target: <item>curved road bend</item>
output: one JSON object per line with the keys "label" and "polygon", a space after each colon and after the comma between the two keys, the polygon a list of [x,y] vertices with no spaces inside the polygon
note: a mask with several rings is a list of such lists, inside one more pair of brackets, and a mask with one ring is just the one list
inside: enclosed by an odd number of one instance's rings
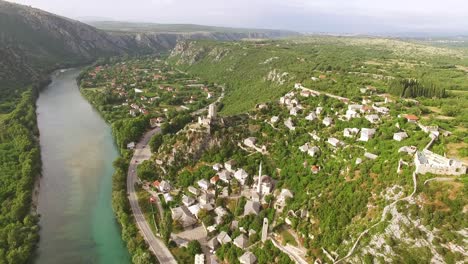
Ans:
{"label": "curved road bend", "polygon": [[144,216],[138,203],[138,198],[135,189],[135,185],[138,181],[136,173],[136,168],[142,161],[150,159],[151,153],[148,143],[153,135],[160,132],[160,128],[155,128],[145,133],[142,139],[136,145],[134,153],[129,166],[127,180],[127,192],[133,214],[138,227],[149,247],[160,263],[176,264],[177,262],[162,240],[161,240],[155,236]]}

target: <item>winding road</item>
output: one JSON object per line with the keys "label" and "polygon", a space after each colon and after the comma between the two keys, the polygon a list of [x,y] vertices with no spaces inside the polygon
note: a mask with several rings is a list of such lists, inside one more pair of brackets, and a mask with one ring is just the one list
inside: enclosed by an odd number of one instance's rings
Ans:
{"label": "winding road", "polygon": [[127,192],[133,214],[138,227],[145,240],[149,246],[150,249],[157,258],[160,263],[176,264],[177,262],[162,240],[156,237],[152,231],[149,224],[146,220],[139,205],[137,195],[135,189],[135,184],[139,181],[136,172],[136,166],[143,161],[151,158],[151,152],[148,143],[154,134],[160,133],[160,128],[155,128],[145,133],[140,141],[136,145],[134,153],[129,166],[127,180]]}

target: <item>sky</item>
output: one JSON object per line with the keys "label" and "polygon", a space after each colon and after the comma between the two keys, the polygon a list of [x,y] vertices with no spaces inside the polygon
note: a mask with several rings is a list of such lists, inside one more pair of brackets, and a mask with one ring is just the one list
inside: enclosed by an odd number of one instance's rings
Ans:
{"label": "sky", "polygon": [[53,13],[72,18],[84,20],[84,18],[140,22],[171,23],[187,23],[219,26],[284,29],[314,33],[343,33],[366,34],[409,33],[468,34],[468,0],[231,0],[227,1],[219,0],[10,0],[10,1],[33,6]]}

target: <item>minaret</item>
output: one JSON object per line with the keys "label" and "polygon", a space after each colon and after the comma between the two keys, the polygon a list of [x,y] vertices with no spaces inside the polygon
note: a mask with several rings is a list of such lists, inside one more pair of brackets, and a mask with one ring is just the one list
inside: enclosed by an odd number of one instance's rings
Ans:
{"label": "minaret", "polygon": [[257,192],[260,196],[261,192],[261,187],[262,171],[262,163],[261,161],[259,168],[258,184],[257,185]]}

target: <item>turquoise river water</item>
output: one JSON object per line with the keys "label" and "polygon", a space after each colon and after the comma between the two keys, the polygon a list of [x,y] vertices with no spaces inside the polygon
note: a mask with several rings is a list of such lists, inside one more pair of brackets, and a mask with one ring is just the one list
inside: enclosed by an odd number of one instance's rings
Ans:
{"label": "turquoise river water", "polygon": [[73,69],[54,73],[52,77],[52,83],[42,91],[37,102],[38,123],[40,131],[41,152],[43,164],[43,175],[40,182],[40,191],[38,201],[38,211],[41,215],[40,224],[40,241],[35,264],[73,263],[130,263],[129,254],[121,238],[119,226],[115,219],[111,205],[112,175],[114,171],[112,163],[119,154],[113,140],[110,127],[81,95],[76,82],[79,70]]}

